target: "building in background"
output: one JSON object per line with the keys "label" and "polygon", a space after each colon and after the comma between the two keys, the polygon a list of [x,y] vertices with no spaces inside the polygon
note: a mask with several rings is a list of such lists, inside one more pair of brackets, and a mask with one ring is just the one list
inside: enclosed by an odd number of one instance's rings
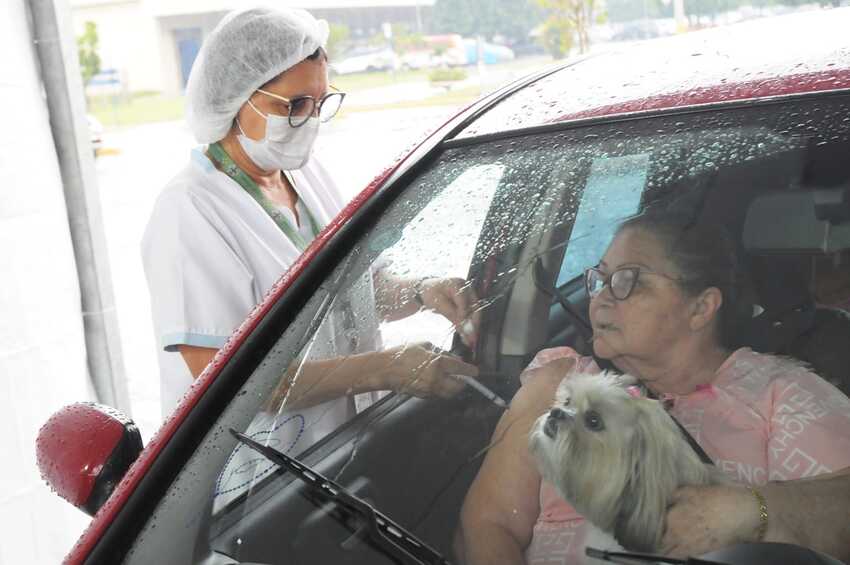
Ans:
{"label": "building in background", "polygon": [[[70,0],[72,17],[76,34],[82,34],[86,21],[96,23],[100,44],[101,68],[118,77],[118,88],[126,92],[153,91],[176,95],[183,91],[193,62],[203,40],[227,12],[246,5],[245,1],[235,0]],[[436,0],[316,0],[305,2],[284,0],[276,2],[265,1],[268,6],[305,8],[317,17],[348,26],[352,38],[367,37],[380,33],[384,23],[401,24],[412,31],[422,31]]]}

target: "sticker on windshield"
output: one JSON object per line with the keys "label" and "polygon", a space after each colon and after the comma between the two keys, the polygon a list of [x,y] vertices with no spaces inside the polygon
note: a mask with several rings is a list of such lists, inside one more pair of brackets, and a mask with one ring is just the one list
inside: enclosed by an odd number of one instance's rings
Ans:
{"label": "sticker on windshield", "polygon": [[[240,443],[233,451],[227,461],[217,481],[214,495],[216,499],[216,509],[234,498],[256,481],[275,469],[278,466]],[[284,452],[290,452],[302,438],[305,428],[305,419],[302,414],[284,415],[273,415],[261,412],[246,431],[248,436],[266,445],[270,445]],[[226,500],[222,500],[223,495]]]}

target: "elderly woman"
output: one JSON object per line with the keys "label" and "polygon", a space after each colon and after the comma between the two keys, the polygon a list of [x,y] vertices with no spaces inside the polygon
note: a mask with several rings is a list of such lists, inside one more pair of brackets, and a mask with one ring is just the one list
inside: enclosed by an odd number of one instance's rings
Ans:
{"label": "elderly woman", "polygon": [[[799,499],[804,490],[778,490],[765,483],[812,477],[850,466],[850,401],[832,386],[792,360],[734,347],[734,326],[748,308],[738,305],[735,249],[723,232],[708,226],[687,225],[668,215],[643,215],[622,224],[598,266],[586,271],[595,356],[640,379],[649,391],[666,400],[670,411],[689,431],[716,464],[733,479],[761,489],[755,491],[739,486],[681,489],[669,516],[664,551],[676,554],[697,554],[731,543],[756,540],[814,542],[820,549],[835,550],[840,535],[847,535],[847,480],[801,483],[819,496],[817,515],[797,507],[796,512],[831,520],[821,526],[835,534],[830,540],[799,537],[789,531],[790,501]],[[583,563],[586,523],[540,476],[527,449],[528,434],[534,420],[551,406],[558,383],[572,371],[599,371],[594,361],[567,348],[542,351],[522,376],[523,385],[494,432],[493,444],[464,502],[457,546],[466,564],[526,563]],[[840,494],[833,500],[823,499],[825,493]],[[766,501],[767,522],[761,512]]]}
{"label": "elderly woman", "polygon": [[[192,153],[191,162],[164,188],[153,210],[142,243],[143,261],[150,292],[160,360],[162,411],[165,417],[233,332],[317,234],[344,207],[344,200],[329,174],[311,153],[322,123],[336,116],[345,95],[329,86],[325,47],[329,26],[304,11],[257,8],[230,12],[206,39],[193,66],[186,90],[188,124],[202,147]],[[354,393],[375,390],[402,390],[421,396],[451,396],[464,387],[452,374],[476,375],[478,369],[422,344],[380,352],[338,351],[340,360],[305,364],[297,381],[302,393],[282,387],[294,406],[309,407]],[[462,290],[463,280],[400,280],[383,271],[376,274],[375,293],[356,303],[358,320],[377,314],[384,319],[397,319],[426,308],[437,311],[461,328],[470,328],[466,321],[474,296]],[[325,420],[343,421],[348,416],[326,406],[320,411]],[[372,341],[378,330],[376,320],[369,331]],[[349,403],[341,402],[338,409],[345,412]]]}

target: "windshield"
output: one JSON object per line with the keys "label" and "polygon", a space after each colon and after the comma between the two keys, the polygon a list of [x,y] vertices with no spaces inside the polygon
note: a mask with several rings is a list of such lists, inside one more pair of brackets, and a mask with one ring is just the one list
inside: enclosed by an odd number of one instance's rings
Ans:
{"label": "windshield", "polygon": [[[812,303],[808,278],[802,281],[802,299],[789,281],[801,264],[813,269],[827,255],[840,263],[848,243],[837,235],[831,250],[796,247],[794,234],[758,239],[744,234],[769,232],[763,211],[783,195],[846,187],[850,172],[836,155],[850,154],[848,100],[834,97],[573,128],[558,128],[499,139],[454,141],[411,179],[344,254],[284,332],[268,337],[275,342],[201,443],[136,543],[131,562],[154,562],[157,555],[183,555],[186,562],[216,558],[258,563],[392,563],[396,559],[357,533],[362,525],[319,500],[296,477],[232,437],[231,428],[314,469],[406,528],[453,563],[456,559],[461,507],[489,452],[509,435],[504,419],[506,408],[528,377],[519,377],[539,352],[568,347],[583,357],[593,353],[583,269],[599,264],[622,222],[647,209],[663,207],[688,217],[711,218],[728,226],[752,267],[754,303],[777,318]],[[757,465],[719,456],[715,463],[737,480],[758,480]],[[746,337],[753,347],[777,349],[785,336],[755,328]],[[555,496],[543,488],[529,502],[540,514]],[[464,296],[465,317],[452,319],[450,304],[455,296]],[[545,553],[543,545],[554,541],[536,533],[526,551]],[[777,268],[789,277],[776,279]]]}

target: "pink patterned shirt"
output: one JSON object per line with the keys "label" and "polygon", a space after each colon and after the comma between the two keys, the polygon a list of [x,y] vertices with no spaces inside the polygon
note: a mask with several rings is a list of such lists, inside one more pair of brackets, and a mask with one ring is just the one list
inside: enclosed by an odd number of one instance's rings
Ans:
{"label": "pink patterned shirt", "polygon": [[[712,384],[687,395],[670,396],[671,412],[689,432],[722,471],[735,480],[748,484],[761,485],[772,479],[780,481],[814,476],[850,466],[850,399],[798,362],[787,358],[757,353],[746,347],[733,352],[719,369]],[[558,494],[550,483],[542,481],[540,492],[540,513],[525,557],[529,565],[584,564],[585,521]],[[541,351],[528,367],[533,368],[560,357],[575,357],[578,362],[575,370],[581,372],[600,372],[592,358],[579,356],[572,348],[560,347]]]}

